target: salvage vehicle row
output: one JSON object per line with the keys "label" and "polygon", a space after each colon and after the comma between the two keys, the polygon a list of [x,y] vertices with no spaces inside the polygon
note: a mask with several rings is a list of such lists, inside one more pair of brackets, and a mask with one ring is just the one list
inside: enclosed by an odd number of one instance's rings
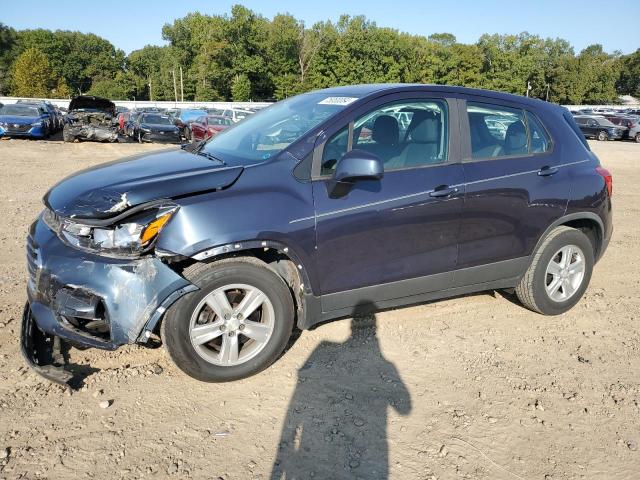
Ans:
{"label": "salvage vehicle row", "polygon": [[[66,113],[48,102],[40,101],[18,100],[15,104],[0,105],[0,137],[46,138],[62,129],[64,142],[85,141],[112,142],[119,141],[158,142],[166,143],[197,142],[212,136],[253,114],[260,109],[216,109],[192,108],[166,109],[155,107],[143,107],[137,110],[131,111],[125,107],[118,107],[108,99],[87,95],[83,95],[73,98]],[[192,127],[193,123],[197,123],[195,136]]]}

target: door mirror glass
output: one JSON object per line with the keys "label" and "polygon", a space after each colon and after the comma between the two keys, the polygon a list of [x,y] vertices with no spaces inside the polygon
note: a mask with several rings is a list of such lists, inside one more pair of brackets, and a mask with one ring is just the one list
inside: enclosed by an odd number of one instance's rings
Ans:
{"label": "door mirror glass", "polygon": [[334,174],[334,181],[341,183],[352,183],[360,179],[381,179],[383,176],[384,168],[381,159],[372,153],[362,150],[352,150],[344,155],[337,165]]}

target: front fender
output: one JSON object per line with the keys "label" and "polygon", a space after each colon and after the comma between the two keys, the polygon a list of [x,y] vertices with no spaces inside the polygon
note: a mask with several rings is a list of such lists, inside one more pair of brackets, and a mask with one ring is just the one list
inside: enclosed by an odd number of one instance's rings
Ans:
{"label": "front fender", "polygon": [[315,224],[311,184],[296,180],[290,172],[295,164],[286,158],[267,163],[246,167],[243,173],[233,186],[225,189],[174,200],[180,207],[158,237],[156,250],[199,260],[209,259],[220,255],[260,248],[274,248],[291,258],[303,274],[304,286],[315,290]]}

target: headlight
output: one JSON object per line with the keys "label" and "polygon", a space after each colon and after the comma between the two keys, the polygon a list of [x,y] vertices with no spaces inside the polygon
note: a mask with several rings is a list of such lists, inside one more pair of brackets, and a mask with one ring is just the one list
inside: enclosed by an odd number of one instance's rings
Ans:
{"label": "headlight", "polygon": [[98,254],[117,256],[137,256],[151,249],[160,232],[178,208],[172,204],[152,207],[132,215],[116,224],[104,227],[93,226],[70,219],[62,219],[49,209],[45,210],[43,217],[44,222],[65,242],[79,249]]}
{"label": "headlight", "polygon": [[146,133],[150,133],[151,131],[152,130],[148,127],[140,127],[140,130]]}
{"label": "headlight", "polygon": [[41,121],[37,121],[39,122],[35,122],[31,123],[31,126],[34,127],[39,127],[43,125],[43,122]]}

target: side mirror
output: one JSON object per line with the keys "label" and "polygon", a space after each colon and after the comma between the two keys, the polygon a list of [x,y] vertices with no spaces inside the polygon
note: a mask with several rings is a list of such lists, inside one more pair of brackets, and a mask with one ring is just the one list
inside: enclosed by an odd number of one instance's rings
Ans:
{"label": "side mirror", "polygon": [[352,183],[360,179],[380,179],[383,177],[384,169],[382,160],[375,155],[366,151],[357,149],[349,152],[339,161],[336,167],[333,179],[339,183]]}

